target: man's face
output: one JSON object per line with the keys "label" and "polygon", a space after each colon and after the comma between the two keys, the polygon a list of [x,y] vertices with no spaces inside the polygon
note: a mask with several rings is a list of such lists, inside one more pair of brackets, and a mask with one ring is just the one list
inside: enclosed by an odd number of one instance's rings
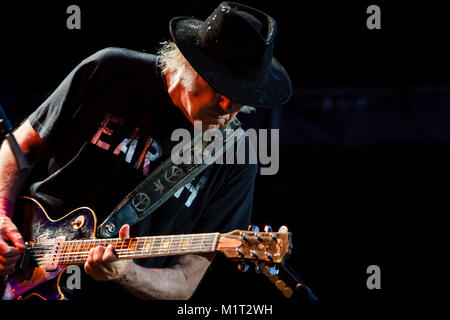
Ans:
{"label": "man's face", "polygon": [[233,102],[213,89],[201,76],[196,73],[194,73],[187,85],[183,85],[181,80],[174,91],[179,91],[178,99],[173,99],[175,103],[183,112],[188,119],[193,123],[197,121],[202,121],[202,129],[216,129],[227,124],[232,121],[242,106],[242,105]]}

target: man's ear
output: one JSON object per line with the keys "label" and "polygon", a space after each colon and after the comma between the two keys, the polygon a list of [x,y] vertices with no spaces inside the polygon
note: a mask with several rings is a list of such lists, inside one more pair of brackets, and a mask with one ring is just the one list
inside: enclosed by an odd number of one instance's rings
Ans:
{"label": "man's ear", "polygon": [[232,108],[232,101],[228,98],[222,95],[219,95],[219,104],[223,111],[224,110],[226,112],[230,112]]}

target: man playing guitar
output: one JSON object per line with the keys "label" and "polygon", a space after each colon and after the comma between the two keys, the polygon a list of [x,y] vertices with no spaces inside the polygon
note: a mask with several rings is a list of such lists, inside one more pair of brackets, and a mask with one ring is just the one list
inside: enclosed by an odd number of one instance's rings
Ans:
{"label": "man playing guitar", "polygon": [[[100,51],[82,61],[64,80],[52,94],[17,129],[14,134],[20,146],[33,168],[30,175],[18,171],[12,152],[4,142],[0,150],[0,275],[7,276],[13,272],[20,255],[25,249],[24,240],[12,220],[16,199],[23,191],[39,201],[51,212],[50,216],[57,217],[78,207],[85,206],[92,208],[101,222],[128,193],[157,167],[163,159],[170,157],[172,147],[171,134],[177,128],[192,129],[194,122],[201,121],[203,130],[219,128],[231,122],[244,105],[265,108],[282,105],[290,98],[292,90],[289,77],[284,69],[272,56],[276,24],[273,18],[258,10],[240,4],[224,2],[204,21],[181,17],[171,19],[170,30],[173,41],[165,43],[157,55],[147,54],[119,48],[108,48]],[[118,237],[125,239],[131,236],[212,232],[225,232],[238,228],[246,228],[250,220],[254,184],[257,168],[255,164],[212,165],[182,188],[153,213],[131,228],[126,224],[121,227]],[[213,254],[189,254],[140,260],[118,260],[113,246],[92,248],[84,265],[85,272],[94,280],[89,283],[89,292],[99,298],[128,295],[144,299],[188,299],[193,293],[213,259]]]}

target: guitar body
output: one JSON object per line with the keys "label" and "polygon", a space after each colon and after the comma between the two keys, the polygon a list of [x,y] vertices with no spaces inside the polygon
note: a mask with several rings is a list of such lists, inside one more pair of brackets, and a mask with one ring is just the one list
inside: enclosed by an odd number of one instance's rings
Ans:
{"label": "guitar body", "polygon": [[[21,233],[25,241],[31,243],[42,243],[49,239],[53,239],[63,236],[68,240],[89,239],[95,238],[96,220],[95,214],[91,209],[84,207],[75,210],[58,220],[52,220],[47,214],[43,207],[36,200],[26,197],[17,200],[16,208],[16,212],[20,211],[23,216],[23,225]],[[64,299],[64,295],[60,289],[59,282],[62,272],[66,266],[59,266],[56,271],[49,272],[43,267],[39,267],[35,262],[36,256],[29,256],[29,262],[22,266],[22,270],[10,275],[6,283],[2,299],[5,300],[20,299],[35,295],[45,299],[53,300],[58,299]]]}
{"label": "guitar body", "polygon": [[[26,197],[17,200],[16,206],[15,223],[20,228],[27,247],[16,266],[17,271],[9,276],[6,281],[0,281],[0,293],[2,300],[25,299],[32,297],[38,297],[48,300],[60,300],[69,298],[76,293],[71,288],[73,281],[71,274],[73,270],[69,269],[65,272],[67,266],[74,265],[81,265],[85,263],[91,249],[100,246],[112,245],[114,249],[118,259],[136,259],[189,254],[197,254],[215,252],[220,252],[233,261],[260,263],[276,266],[281,265],[284,259],[291,251],[291,235],[285,226],[281,227],[279,232],[273,232],[268,229],[264,232],[254,231],[236,230],[222,234],[217,232],[205,233],[137,237],[123,239],[117,238],[95,239],[96,227],[97,223],[95,213],[87,207],[81,207],[56,220],[52,220],[41,205],[36,200]],[[282,288],[286,296],[292,295],[292,291],[277,279],[272,278],[281,291]]]}

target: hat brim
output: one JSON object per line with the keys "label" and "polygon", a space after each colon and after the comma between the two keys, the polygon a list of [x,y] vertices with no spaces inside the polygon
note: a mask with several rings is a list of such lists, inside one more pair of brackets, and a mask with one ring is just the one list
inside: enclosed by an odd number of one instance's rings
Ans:
{"label": "hat brim", "polygon": [[172,37],[175,43],[183,55],[202,78],[216,90],[225,96],[232,100],[245,105],[262,108],[269,108],[279,106],[284,104],[288,101],[292,94],[292,85],[288,74],[279,62],[274,58],[272,58],[269,75],[267,80],[264,85],[256,85],[247,81],[225,66],[221,65],[204,53],[198,45],[199,41],[197,36],[198,30],[203,21],[187,17],[176,17],[171,20],[169,24],[169,29]]}

